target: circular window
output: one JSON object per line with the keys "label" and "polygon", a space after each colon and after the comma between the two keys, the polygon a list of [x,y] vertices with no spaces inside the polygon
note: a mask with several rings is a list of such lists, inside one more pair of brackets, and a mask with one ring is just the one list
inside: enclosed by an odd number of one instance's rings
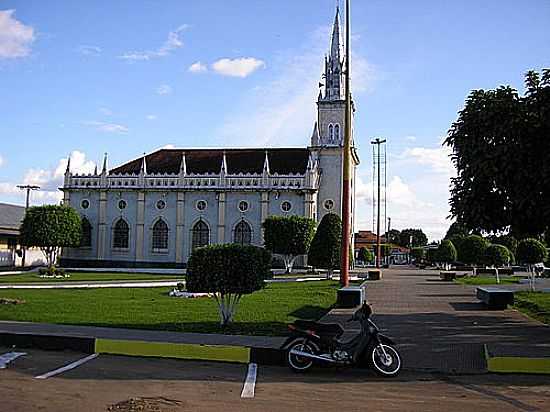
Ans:
{"label": "circular window", "polygon": [[165,209],[166,205],[166,202],[163,200],[158,200],[156,203],[156,208],[160,210],[161,210]]}
{"label": "circular window", "polygon": [[284,212],[289,212],[292,208],[292,204],[288,201],[283,201],[281,204],[281,210]]}
{"label": "circular window", "polygon": [[204,200],[200,200],[196,202],[196,208],[198,211],[202,211],[206,210],[207,206],[207,202]]}
{"label": "circular window", "polygon": [[124,200],[120,200],[118,203],[118,208],[121,210],[125,209],[127,205],[127,202]]}
{"label": "circular window", "polygon": [[239,202],[238,207],[239,211],[242,212],[246,212],[249,208],[249,203],[246,201],[243,200]]}
{"label": "circular window", "polygon": [[90,205],[90,204],[89,200],[85,199],[81,201],[81,208],[84,209],[88,209]]}
{"label": "circular window", "polygon": [[323,205],[325,209],[330,211],[331,210],[334,208],[334,201],[331,199],[326,199]]}

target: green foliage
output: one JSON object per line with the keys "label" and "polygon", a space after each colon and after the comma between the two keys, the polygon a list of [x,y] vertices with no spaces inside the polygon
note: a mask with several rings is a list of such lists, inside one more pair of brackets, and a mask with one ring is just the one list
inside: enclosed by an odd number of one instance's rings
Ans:
{"label": "green foliage", "polygon": [[437,257],[438,252],[437,254],[438,249],[434,248],[430,248],[426,250],[426,260],[430,265],[434,265],[437,261],[438,255]]}
{"label": "green foliage", "polygon": [[455,247],[450,240],[443,240],[439,246],[437,250],[437,260],[442,263],[449,264],[455,262],[457,258],[457,252]]}
{"label": "green foliage", "polygon": [[516,253],[518,244],[518,240],[513,236],[508,234],[507,235],[495,236],[491,237],[490,239],[493,244],[496,244],[506,246],[511,253],[514,254]]}
{"label": "green foliage", "polygon": [[395,229],[391,229],[391,230],[387,232],[386,238],[386,242],[395,244],[399,244],[401,232],[399,230]]}
{"label": "green foliage", "polygon": [[[399,240],[397,244],[404,247],[414,247],[423,246],[428,243],[428,239],[421,229],[415,229],[411,228],[409,229],[405,229],[400,232],[399,236]],[[412,244],[410,244],[412,235]]]}
{"label": "green foliage", "polygon": [[363,262],[370,263],[374,261],[374,254],[371,250],[364,247],[362,247],[359,252],[359,259],[363,261]]}
{"label": "green foliage", "polygon": [[308,264],[316,268],[325,269],[330,272],[334,269],[339,269],[341,257],[342,229],[342,223],[340,217],[333,213],[327,213],[322,219],[318,227],[310,247],[308,255]]}
{"label": "green foliage", "polygon": [[43,276],[56,277],[54,276],[61,277],[65,277],[66,273],[64,269],[60,268],[56,268],[53,266],[46,268],[39,268],[38,272],[39,276]]}
{"label": "green foliage", "polygon": [[497,268],[508,265],[511,259],[511,255],[509,250],[506,246],[498,244],[491,244],[486,248],[485,253],[485,263],[489,265]]}
{"label": "green foliage", "polygon": [[458,222],[453,222],[450,226],[444,238],[444,239],[453,240],[451,239],[458,236],[462,238],[469,236],[470,232],[467,227],[463,224]]}
{"label": "green foliage", "polygon": [[413,259],[417,262],[419,262],[423,260],[426,256],[426,250],[423,248],[421,247],[411,248],[411,255]]}
{"label": "green foliage", "polygon": [[78,247],[81,239],[81,220],[79,215],[72,207],[53,205],[45,205],[43,206],[31,207],[26,211],[25,216],[20,229],[21,237],[21,242],[24,246],[39,247],[45,255],[49,267],[53,266],[62,247]]}
{"label": "green foliage", "polygon": [[265,280],[271,276],[270,266],[271,262],[271,254],[263,248],[248,245],[230,244],[219,244],[198,248],[194,250],[188,262],[186,284],[188,291],[201,293],[213,293],[219,306],[220,322],[223,327],[231,323],[237,306],[242,296],[264,288]]}
{"label": "green foliage", "polygon": [[508,230],[516,236],[537,236],[547,230],[550,217],[550,162],[548,155],[550,151],[550,127],[550,69],[543,69],[542,76],[532,70],[525,75],[526,94],[521,97],[515,89],[505,85],[494,90],[475,90],[470,93],[458,118],[450,128],[445,144],[453,148],[452,159],[458,173],[452,180],[450,204],[452,215],[470,229],[492,233]]}
{"label": "green foliage", "polygon": [[484,261],[485,251],[489,245],[488,241],[480,236],[476,235],[468,235],[461,243],[460,248],[458,251],[458,259],[464,263],[474,265],[482,263]]}
{"label": "green foliage", "polygon": [[534,264],[544,262],[548,256],[548,252],[544,245],[539,241],[535,239],[531,238],[527,238],[522,240],[518,243],[516,255],[517,261],[523,264]]}

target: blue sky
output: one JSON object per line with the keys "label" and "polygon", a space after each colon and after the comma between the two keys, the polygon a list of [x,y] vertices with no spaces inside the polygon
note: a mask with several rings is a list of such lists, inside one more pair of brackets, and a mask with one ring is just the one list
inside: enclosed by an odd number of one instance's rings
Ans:
{"label": "blue sky", "polygon": [[[335,0],[267,1],[96,1],[90,2],[26,0],[22,1],[0,0],[0,201],[23,204],[24,199],[14,186],[23,182],[40,184],[45,190],[33,196],[33,204],[56,201],[61,171],[69,153],[76,169],[89,172],[107,151],[111,167],[162,146],[302,146],[308,143],[315,116],[315,101],[323,54],[328,51],[330,27],[336,6]],[[521,88],[524,71],[550,66],[550,1],[543,0],[513,1],[354,1],[352,10],[353,90],[357,108],[355,132],[362,163],[358,171],[358,220],[362,229],[371,229],[371,139],[377,135],[388,139],[389,214],[394,227],[419,226],[437,240],[448,227],[448,185],[452,170],[441,142],[470,90],[508,84]]]}

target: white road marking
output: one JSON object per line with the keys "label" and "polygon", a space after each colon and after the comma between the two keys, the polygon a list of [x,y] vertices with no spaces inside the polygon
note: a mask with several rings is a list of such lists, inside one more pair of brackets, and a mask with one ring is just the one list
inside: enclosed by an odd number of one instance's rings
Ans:
{"label": "white road marking", "polygon": [[60,374],[64,372],[75,368],[87,362],[96,358],[100,354],[93,354],[88,356],[65,366],[35,377],[35,379],[46,379],[53,376]]}
{"label": "white road marking", "polygon": [[257,364],[251,362],[248,366],[248,370],[246,378],[241,395],[241,398],[254,398],[257,373]]}
{"label": "white road marking", "polygon": [[9,352],[2,355],[0,355],[0,369],[5,369],[9,363],[21,356],[26,355],[26,353],[20,352]]}

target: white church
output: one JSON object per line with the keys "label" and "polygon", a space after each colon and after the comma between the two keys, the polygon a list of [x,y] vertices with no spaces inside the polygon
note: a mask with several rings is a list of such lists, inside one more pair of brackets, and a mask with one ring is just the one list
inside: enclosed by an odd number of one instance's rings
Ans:
{"label": "white church", "polygon": [[[345,104],[344,78],[343,74],[344,56],[340,32],[339,13],[337,9],[332,32],[329,55],[325,57],[325,67],[317,104],[317,115],[309,145],[302,148],[263,148],[161,149],[109,170],[105,156],[101,172],[85,175],[72,174],[68,163],[63,185],[64,203],[76,209],[81,214],[83,225],[83,239],[80,247],[64,250],[62,265],[74,267],[184,267],[193,249],[208,244],[232,242],[262,246],[262,222],[270,215],[300,215],[320,221],[327,212],[341,214]],[[351,235],[354,231],[355,199],[355,170],[359,162],[352,133],[352,161],[351,204],[352,210]]]}

